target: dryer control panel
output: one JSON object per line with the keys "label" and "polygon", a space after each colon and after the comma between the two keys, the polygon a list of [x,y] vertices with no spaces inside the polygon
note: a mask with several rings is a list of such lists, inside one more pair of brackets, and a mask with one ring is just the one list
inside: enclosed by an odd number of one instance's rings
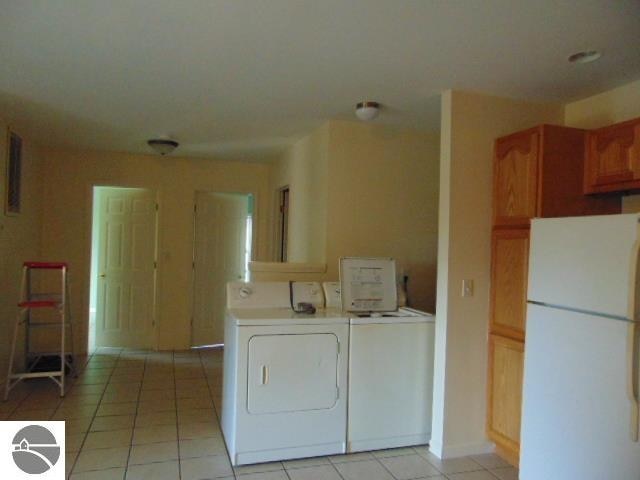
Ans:
{"label": "dryer control panel", "polygon": [[227,308],[290,308],[290,299],[289,286],[288,282],[229,282],[227,285]]}

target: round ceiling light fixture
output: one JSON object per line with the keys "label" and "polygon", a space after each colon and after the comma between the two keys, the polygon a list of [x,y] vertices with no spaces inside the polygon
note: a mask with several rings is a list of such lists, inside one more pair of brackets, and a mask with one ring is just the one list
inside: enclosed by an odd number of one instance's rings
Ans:
{"label": "round ceiling light fixture", "polygon": [[568,61],[571,63],[577,63],[584,64],[593,62],[599,59],[603,55],[596,50],[590,50],[578,52],[573,54],[568,57]]}
{"label": "round ceiling light fixture", "polygon": [[380,103],[373,101],[363,101],[356,104],[355,113],[358,118],[363,121],[370,121],[375,118],[378,114],[380,109]]}
{"label": "round ceiling light fixture", "polygon": [[172,152],[179,146],[179,142],[169,139],[164,139],[161,138],[157,139],[151,139],[147,141],[147,144],[156,152],[163,156],[168,154]]}

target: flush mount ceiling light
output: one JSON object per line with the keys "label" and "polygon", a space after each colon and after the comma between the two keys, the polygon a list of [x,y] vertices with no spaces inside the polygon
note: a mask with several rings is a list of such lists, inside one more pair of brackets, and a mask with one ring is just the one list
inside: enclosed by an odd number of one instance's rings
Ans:
{"label": "flush mount ceiling light", "polygon": [[601,53],[595,50],[590,50],[588,51],[584,51],[572,54],[568,58],[569,63],[582,63],[580,64],[590,63],[597,60],[601,57]]}
{"label": "flush mount ceiling light", "polygon": [[358,118],[363,121],[369,121],[373,119],[378,115],[380,107],[380,103],[373,101],[365,101],[359,102],[356,106],[355,113]]}
{"label": "flush mount ceiling light", "polygon": [[168,139],[151,139],[146,142],[152,149],[163,156],[168,154],[174,151],[180,144],[176,141]]}

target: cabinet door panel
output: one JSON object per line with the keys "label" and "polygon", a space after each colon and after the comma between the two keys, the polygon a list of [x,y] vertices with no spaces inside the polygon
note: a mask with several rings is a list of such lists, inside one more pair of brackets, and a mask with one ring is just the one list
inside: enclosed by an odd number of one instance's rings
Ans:
{"label": "cabinet door panel", "polygon": [[526,303],[528,268],[529,242],[529,229],[507,230],[494,230],[492,237],[491,299],[490,328],[492,333],[497,333],[521,340],[524,338],[526,319]]}
{"label": "cabinet door panel", "polygon": [[510,451],[516,459],[519,451],[522,398],[524,354],[524,343],[491,334],[489,342],[488,429],[488,436],[503,449]]}
{"label": "cabinet door panel", "polygon": [[498,139],[495,146],[494,169],[494,225],[528,225],[530,218],[537,216],[537,200],[539,156],[539,133],[537,128]]}
{"label": "cabinet door panel", "polygon": [[588,149],[585,173],[585,191],[589,193],[603,191],[625,190],[631,188],[639,188],[638,184],[634,186],[628,183],[640,180],[640,120],[634,120],[596,130],[588,134]]}

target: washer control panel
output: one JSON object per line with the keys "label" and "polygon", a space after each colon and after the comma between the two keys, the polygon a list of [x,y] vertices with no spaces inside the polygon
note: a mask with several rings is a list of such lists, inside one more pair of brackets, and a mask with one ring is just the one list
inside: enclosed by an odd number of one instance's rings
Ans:
{"label": "washer control panel", "polygon": [[325,296],[326,306],[328,308],[342,308],[341,295],[340,282],[324,282],[322,284]]}

